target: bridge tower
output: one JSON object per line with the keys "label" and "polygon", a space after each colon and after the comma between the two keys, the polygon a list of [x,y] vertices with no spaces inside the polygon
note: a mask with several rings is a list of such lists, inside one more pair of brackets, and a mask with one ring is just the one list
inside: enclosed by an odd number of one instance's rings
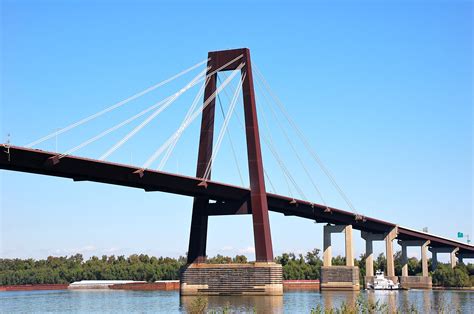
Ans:
{"label": "bridge tower", "polygon": [[[282,271],[281,266],[274,263],[266,194],[260,141],[250,53],[248,48],[230,50],[209,52],[208,57],[208,74],[221,67],[221,71],[236,70],[242,63],[241,74],[245,75],[242,86],[250,186],[250,198],[234,204],[218,203],[211,204],[209,199],[204,197],[194,197],[187,266],[181,275],[181,295],[206,294],[256,294],[269,295],[282,294]],[[224,214],[252,214],[256,259],[256,263],[240,264],[210,265],[205,263],[206,255],[207,232],[209,215],[221,215]],[[202,117],[196,177],[203,178],[212,157],[214,128],[215,102],[215,97],[203,111]],[[204,101],[216,92],[217,84],[217,71],[210,76],[204,94]],[[207,184],[203,181],[202,188],[207,188]]]}

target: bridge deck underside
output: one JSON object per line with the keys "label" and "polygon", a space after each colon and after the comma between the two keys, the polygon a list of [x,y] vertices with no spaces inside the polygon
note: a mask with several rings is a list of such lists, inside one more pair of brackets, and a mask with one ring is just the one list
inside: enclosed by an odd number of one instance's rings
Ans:
{"label": "bridge deck underside", "polygon": [[[139,173],[141,169],[126,165],[72,156],[63,157],[55,165],[52,160],[56,153],[39,150],[12,146],[8,148],[3,148],[0,154],[0,169],[47,175],[68,178],[78,181],[91,181],[143,189],[148,192],[157,191],[189,196],[202,196],[217,201],[219,205],[248,203],[250,193],[249,189],[211,181],[207,181],[207,187],[199,186],[202,179],[152,170],[144,170],[142,177]],[[392,230],[396,224],[368,217],[359,220],[354,213],[332,208],[328,212],[325,206],[297,199],[295,204],[292,198],[274,194],[267,193],[269,210],[287,215],[311,219],[321,223],[350,224],[356,229],[376,233],[383,233]],[[459,247],[461,252],[474,253],[474,248],[469,245],[405,228],[399,227],[399,233],[398,238],[404,240],[431,240],[431,246],[438,246]],[[216,208],[213,214],[219,214],[219,207]]]}

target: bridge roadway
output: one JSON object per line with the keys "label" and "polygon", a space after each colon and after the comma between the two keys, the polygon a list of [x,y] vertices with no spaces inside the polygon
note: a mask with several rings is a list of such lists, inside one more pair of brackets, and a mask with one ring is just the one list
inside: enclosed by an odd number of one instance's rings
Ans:
{"label": "bridge roadway", "polygon": [[[207,180],[207,187],[202,185],[202,180],[198,178],[151,170],[143,170],[132,166],[73,156],[65,156],[57,162],[56,153],[3,144],[0,155],[0,169],[53,176],[73,179],[75,181],[90,181],[143,189],[148,192],[157,191],[189,196],[202,196],[215,201],[209,205],[209,215],[219,215],[242,214],[250,213],[249,202],[250,193],[249,189]],[[350,212],[302,200],[294,200],[288,197],[275,194],[267,193],[269,210],[291,216],[296,216],[317,221],[319,223],[326,223],[351,225],[356,229],[373,233],[383,233],[388,232],[398,225],[396,224],[364,216],[360,217]],[[398,226],[397,240],[429,240],[432,247],[445,247],[454,248],[459,247],[459,253],[474,254],[474,246],[442,237]]]}

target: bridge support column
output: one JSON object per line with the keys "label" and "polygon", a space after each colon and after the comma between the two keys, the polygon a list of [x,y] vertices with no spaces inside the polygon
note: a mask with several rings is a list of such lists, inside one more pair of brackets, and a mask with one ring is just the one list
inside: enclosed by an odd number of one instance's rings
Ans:
{"label": "bridge support column", "polygon": [[438,251],[434,250],[430,250],[432,254],[432,261],[431,265],[432,271],[435,271],[437,269],[438,263],[438,255],[437,257]]}
{"label": "bridge support column", "polygon": [[386,251],[386,267],[387,277],[393,281],[396,282],[398,281],[395,275],[394,260],[393,244],[393,240],[396,238],[398,231],[396,227],[387,233],[385,237]]}
{"label": "bridge support column", "polygon": [[451,268],[454,268],[457,264],[457,257],[456,255],[459,250],[459,247],[451,248],[453,247],[431,247],[429,249],[432,254],[432,271],[436,271],[438,264],[438,260],[437,255],[440,253],[446,253],[450,254],[450,262]]}
{"label": "bridge support column", "polygon": [[427,250],[429,243],[430,245],[430,241],[426,241],[422,244],[421,248],[421,252],[422,268],[422,276],[424,277],[429,277],[428,266]]}
{"label": "bridge support column", "polygon": [[[328,225],[330,224],[324,226],[323,247],[323,266],[321,269],[321,290],[360,290],[359,279],[359,269],[354,263],[352,233],[352,225]],[[331,233],[340,233],[345,232],[345,252],[346,266],[332,266],[332,252]]]}
{"label": "bridge support column", "polygon": [[374,272],[373,242],[376,241],[384,241],[387,235],[386,233],[373,233],[362,231],[361,234],[362,237],[365,241],[366,247],[365,258],[366,256],[365,264],[366,268],[366,272],[364,280],[366,288],[369,283],[373,282],[374,276]]}
{"label": "bridge support column", "polygon": [[407,247],[402,241],[401,245],[402,251],[402,277],[408,277],[408,258],[407,251]]}
{"label": "bridge support column", "polygon": [[450,260],[451,268],[455,268],[457,264],[457,259],[456,254],[459,250],[459,247],[457,247],[453,249],[450,253]]}
{"label": "bridge support column", "polygon": [[[413,288],[420,289],[432,289],[432,281],[428,271],[428,261],[427,254],[428,246],[431,242],[429,240],[425,241],[421,240],[405,241],[399,240],[398,242],[402,248],[402,275],[400,278],[400,283],[403,288],[409,289]],[[421,256],[422,272],[422,276],[409,276],[408,269],[408,264],[407,247],[410,246],[421,246]]]}

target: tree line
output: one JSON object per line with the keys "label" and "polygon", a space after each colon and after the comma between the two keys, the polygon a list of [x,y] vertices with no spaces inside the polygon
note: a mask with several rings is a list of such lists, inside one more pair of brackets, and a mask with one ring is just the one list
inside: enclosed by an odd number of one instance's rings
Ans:
{"label": "tree line", "polygon": [[[179,273],[186,263],[186,256],[175,258],[149,256],[145,254],[125,256],[104,256],[100,258],[95,256],[85,260],[81,254],[77,254],[67,257],[50,257],[41,260],[27,259],[0,259],[0,285],[43,284],[54,284],[69,283],[82,280],[132,280],[152,282],[158,280],[179,280]],[[320,256],[320,250],[315,249],[305,254],[284,253],[274,261],[282,265],[284,279],[320,279],[320,273],[323,262]],[[474,264],[460,265],[453,269],[448,265],[439,263],[437,269],[431,273],[434,285],[453,287],[459,287],[474,286]],[[227,263],[246,263],[247,259],[243,254],[233,257],[218,255],[207,259],[208,263],[222,264]],[[409,275],[421,275],[421,261],[415,258],[410,258],[408,262],[408,269]],[[365,275],[365,255],[362,255],[354,260],[355,265],[359,267],[361,284]],[[384,271],[386,262],[383,252],[374,261],[374,268]],[[397,275],[401,275],[401,252],[396,252],[395,257],[395,271]],[[345,257],[337,256],[332,259],[333,265],[345,265]]]}

